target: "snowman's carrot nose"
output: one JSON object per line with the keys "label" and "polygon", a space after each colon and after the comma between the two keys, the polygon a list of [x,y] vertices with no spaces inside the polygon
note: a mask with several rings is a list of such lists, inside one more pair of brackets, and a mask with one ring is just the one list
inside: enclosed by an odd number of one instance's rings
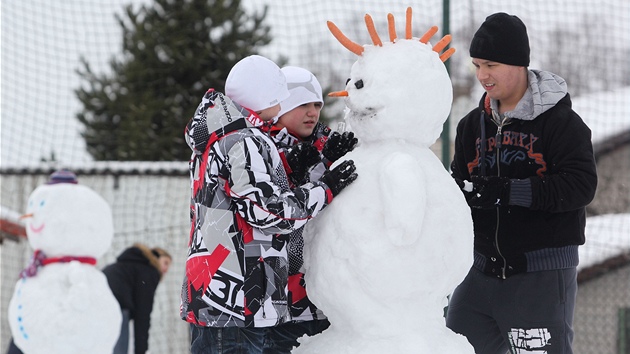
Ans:
{"label": "snowman's carrot nose", "polygon": [[339,91],[331,92],[327,95],[330,97],[344,97],[348,96],[348,92],[344,90],[345,91]]}
{"label": "snowman's carrot nose", "polygon": [[30,214],[25,214],[20,216],[19,218],[20,220],[23,219],[31,217],[33,217],[33,213],[28,213]]}

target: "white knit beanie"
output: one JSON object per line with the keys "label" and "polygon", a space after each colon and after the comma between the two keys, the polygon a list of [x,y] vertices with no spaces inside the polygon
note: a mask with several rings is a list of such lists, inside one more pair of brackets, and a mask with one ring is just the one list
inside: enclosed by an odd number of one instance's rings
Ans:
{"label": "white knit beanie", "polygon": [[281,102],[281,111],[279,112],[278,117],[305,103],[318,102],[324,105],[321,86],[316,77],[309,71],[299,67],[291,66],[287,66],[280,69],[286,77],[288,87],[290,95],[288,98]]}
{"label": "white knit beanie", "polygon": [[231,99],[241,105],[253,111],[260,111],[276,105],[289,96],[285,77],[278,66],[272,61],[264,57],[257,55],[252,55],[242,59],[233,66],[228,75],[225,86],[225,94]]}

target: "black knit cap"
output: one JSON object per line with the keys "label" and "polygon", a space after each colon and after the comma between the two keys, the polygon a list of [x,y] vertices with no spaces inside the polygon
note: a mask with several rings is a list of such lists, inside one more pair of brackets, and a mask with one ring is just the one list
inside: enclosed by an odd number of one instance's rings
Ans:
{"label": "black knit cap", "polygon": [[526,26],[517,16],[511,15],[504,13],[496,13],[487,17],[484,23],[482,24],[473,37],[470,47],[470,57],[475,58],[484,59],[500,63],[517,66],[529,66],[529,61],[530,49]]}

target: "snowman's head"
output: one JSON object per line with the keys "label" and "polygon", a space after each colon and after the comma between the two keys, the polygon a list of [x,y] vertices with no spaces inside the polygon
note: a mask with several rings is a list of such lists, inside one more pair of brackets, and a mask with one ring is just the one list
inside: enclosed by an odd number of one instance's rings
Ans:
{"label": "snowman's head", "polygon": [[447,71],[443,63],[455,50],[451,48],[440,56],[439,52],[450,42],[450,36],[446,36],[433,47],[428,41],[437,30],[435,26],[421,38],[411,37],[411,9],[408,7],[405,38],[397,38],[392,14],[388,16],[390,41],[381,41],[374,27],[371,17],[366,15],[365,20],[374,45],[361,46],[349,40],[332,22],[328,23],[331,32],[344,46],[359,56],[358,60],[353,64],[350,76],[344,91],[332,92],[330,96],[344,96],[347,108],[345,118],[363,143],[388,139],[404,139],[416,144],[428,146],[436,141],[449,114],[452,102],[452,85]]}
{"label": "snowman's head", "polygon": [[106,201],[90,188],[79,184],[71,183],[54,183],[40,186],[33,191],[29,198],[25,218],[26,231],[29,242],[33,249],[42,251],[49,257],[76,256],[83,256],[97,258],[103,255],[110,247],[113,236],[113,225],[111,209]]}

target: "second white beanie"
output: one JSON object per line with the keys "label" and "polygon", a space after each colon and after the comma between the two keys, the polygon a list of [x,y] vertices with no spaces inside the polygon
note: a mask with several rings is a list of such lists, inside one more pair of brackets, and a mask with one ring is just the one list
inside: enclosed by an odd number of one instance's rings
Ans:
{"label": "second white beanie", "polygon": [[290,95],[288,98],[281,102],[281,110],[278,115],[279,117],[286,113],[303,104],[314,102],[324,103],[321,86],[316,77],[309,71],[300,67],[291,66],[287,66],[280,69],[286,77],[288,87]]}

